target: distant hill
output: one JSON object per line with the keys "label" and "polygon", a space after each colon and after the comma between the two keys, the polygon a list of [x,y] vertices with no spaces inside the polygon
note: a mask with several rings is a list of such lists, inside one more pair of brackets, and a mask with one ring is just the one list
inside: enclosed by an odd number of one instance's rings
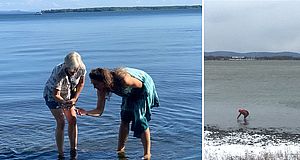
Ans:
{"label": "distant hill", "polygon": [[217,51],[213,52],[205,52],[204,56],[229,56],[229,57],[233,56],[237,56],[252,57],[267,57],[282,56],[299,57],[300,57],[300,53],[292,52],[253,52],[241,53],[237,52],[223,51]]}
{"label": "distant hill", "polygon": [[58,9],[42,10],[41,13],[56,13],[75,12],[98,12],[117,11],[132,11],[155,10],[165,10],[184,9],[202,9],[202,6],[200,5],[194,5],[190,6],[149,6],[141,7],[143,6],[135,7],[105,7],[87,8],[69,9]]}
{"label": "distant hill", "polygon": [[230,59],[233,57],[237,58],[250,59],[257,59],[259,60],[264,59],[268,59],[282,60],[293,59],[300,60],[300,53],[294,52],[249,52],[243,53],[227,51],[217,51],[213,52],[205,52],[204,55],[205,59],[208,60],[218,60],[220,59],[225,60]]}
{"label": "distant hill", "polygon": [[23,11],[17,10],[13,10],[9,11],[0,11],[0,14],[32,14],[36,12],[33,12]]}

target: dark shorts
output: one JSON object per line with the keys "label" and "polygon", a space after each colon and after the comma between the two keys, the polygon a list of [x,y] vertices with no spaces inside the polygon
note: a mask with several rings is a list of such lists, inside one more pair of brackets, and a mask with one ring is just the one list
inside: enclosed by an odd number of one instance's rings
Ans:
{"label": "dark shorts", "polygon": [[59,109],[60,107],[60,105],[55,101],[48,101],[47,95],[46,97],[44,97],[46,105],[47,105],[49,109]]}
{"label": "dark shorts", "polygon": [[134,121],[134,113],[131,111],[121,110],[121,120],[125,122],[130,123],[132,121]]}

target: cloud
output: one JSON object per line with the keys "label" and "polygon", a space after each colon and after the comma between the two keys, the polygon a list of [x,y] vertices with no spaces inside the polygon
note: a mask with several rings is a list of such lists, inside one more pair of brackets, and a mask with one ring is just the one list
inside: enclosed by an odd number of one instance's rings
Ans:
{"label": "cloud", "polygon": [[0,2],[0,6],[2,7],[11,5],[11,3],[9,2]]}
{"label": "cloud", "polygon": [[219,2],[213,1],[205,2],[205,13],[204,15],[205,19],[204,23],[205,31],[205,51],[223,50],[238,51],[244,52],[253,51],[300,51],[300,45],[298,45],[300,38],[300,34],[299,30],[300,24],[297,19],[300,17],[298,6],[300,6],[300,2],[294,1],[282,2],[284,1],[263,1],[245,1],[241,2],[235,1]]}

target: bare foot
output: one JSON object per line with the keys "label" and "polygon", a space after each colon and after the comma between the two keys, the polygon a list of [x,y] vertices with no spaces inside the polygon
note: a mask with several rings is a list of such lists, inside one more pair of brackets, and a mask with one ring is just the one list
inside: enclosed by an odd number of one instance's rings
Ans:
{"label": "bare foot", "polygon": [[126,158],[125,153],[125,151],[123,150],[119,150],[121,151],[117,151],[118,158]]}
{"label": "bare foot", "polygon": [[151,154],[147,154],[145,155],[144,155],[142,159],[145,160],[150,160],[151,158]]}

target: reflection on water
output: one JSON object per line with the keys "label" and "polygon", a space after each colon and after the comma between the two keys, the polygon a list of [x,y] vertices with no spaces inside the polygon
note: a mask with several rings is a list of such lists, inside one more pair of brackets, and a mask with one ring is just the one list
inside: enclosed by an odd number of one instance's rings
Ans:
{"label": "reflection on water", "polygon": [[238,124],[243,125],[249,125],[249,121],[247,119],[243,119],[243,120],[238,119],[237,122]]}

